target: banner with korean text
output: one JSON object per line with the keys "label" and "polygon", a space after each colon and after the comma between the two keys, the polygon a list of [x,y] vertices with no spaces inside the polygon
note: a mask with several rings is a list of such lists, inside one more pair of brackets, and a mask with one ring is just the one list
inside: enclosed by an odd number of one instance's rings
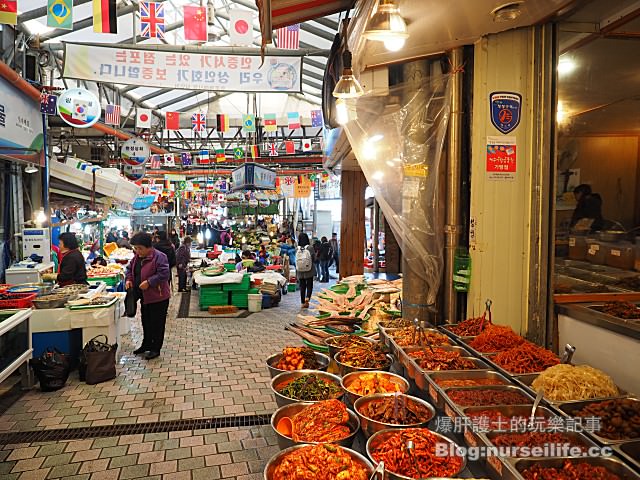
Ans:
{"label": "banner with korean text", "polygon": [[192,53],[155,50],[122,48],[115,45],[108,45],[65,43],[63,77],[68,78],[122,84],[164,88],[169,87],[190,90],[240,91],[247,92],[301,92],[302,66],[302,57],[286,57],[266,56],[263,66],[259,55],[247,55]]}

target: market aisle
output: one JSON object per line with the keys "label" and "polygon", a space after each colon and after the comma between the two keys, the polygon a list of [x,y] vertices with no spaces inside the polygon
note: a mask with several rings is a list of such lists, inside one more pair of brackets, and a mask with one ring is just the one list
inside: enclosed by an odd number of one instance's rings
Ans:
{"label": "market aisle", "polygon": [[[129,353],[138,345],[141,332],[138,321],[134,322],[131,335],[124,336],[118,377],[113,381],[91,386],[79,382],[75,371],[66,387],[57,392],[43,393],[34,389],[0,416],[0,432],[150,423],[162,421],[272,413],[276,408],[269,385],[269,376],[264,364],[265,357],[289,344],[299,344],[298,338],[282,329],[299,311],[298,293],[284,296],[280,306],[242,318],[177,318],[180,297],[174,296],[170,309],[165,344],[161,358],[147,362]],[[235,428],[179,431],[76,440],[69,442],[46,442],[5,446],[0,455],[0,479],[29,478],[96,478],[105,479],[150,477],[179,478],[259,478],[265,462],[277,449],[269,425],[247,428]]]}

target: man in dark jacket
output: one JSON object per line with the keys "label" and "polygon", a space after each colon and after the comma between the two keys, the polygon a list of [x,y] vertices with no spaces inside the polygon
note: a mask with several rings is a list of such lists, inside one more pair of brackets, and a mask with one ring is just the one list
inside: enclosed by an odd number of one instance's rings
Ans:
{"label": "man in dark jacket", "polygon": [[158,241],[153,245],[155,249],[165,254],[168,260],[170,272],[170,284],[172,284],[172,280],[173,278],[171,270],[176,264],[176,254],[174,246],[169,239],[166,231],[159,231],[157,235]]}
{"label": "man in dark jacket", "polygon": [[320,282],[325,283],[329,282],[329,265],[333,257],[333,252],[332,248],[330,244],[324,235],[321,239],[321,244],[319,250],[320,269],[321,275]]}
{"label": "man in dark jacket", "polygon": [[187,236],[184,239],[181,245],[176,252],[176,258],[178,278],[178,292],[187,292],[187,273],[188,265],[191,259],[190,254],[191,245],[192,241],[191,237]]}

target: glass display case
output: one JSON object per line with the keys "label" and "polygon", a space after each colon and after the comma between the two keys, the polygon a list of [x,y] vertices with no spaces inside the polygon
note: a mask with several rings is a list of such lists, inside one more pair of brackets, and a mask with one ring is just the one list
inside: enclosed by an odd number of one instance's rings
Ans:
{"label": "glass display case", "polygon": [[26,364],[32,355],[32,350],[30,320],[32,312],[31,308],[22,310],[0,310],[0,383],[4,380],[21,366]]}

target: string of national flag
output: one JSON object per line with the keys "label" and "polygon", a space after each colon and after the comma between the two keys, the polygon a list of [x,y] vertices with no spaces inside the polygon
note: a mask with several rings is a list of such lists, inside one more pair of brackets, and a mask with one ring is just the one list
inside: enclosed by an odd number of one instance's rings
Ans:
{"label": "string of national flag", "polygon": [[[141,37],[164,39],[166,32],[165,27],[166,13],[165,2],[139,1],[139,32]],[[208,16],[216,13],[204,6],[195,4],[182,6],[183,36],[186,41],[208,42]],[[229,22],[227,30],[230,38],[230,44],[237,46],[253,46],[256,32],[254,28],[255,16],[252,11],[241,9],[230,9],[229,14]],[[97,33],[110,34],[118,34],[117,0],[92,0],[93,31]],[[74,9],[73,0],[47,0],[47,27],[74,31]],[[277,28],[276,35],[278,48],[298,50],[299,44],[300,24]],[[19,0],[0,0],[0,24],[17,25],[19,6]]]}

